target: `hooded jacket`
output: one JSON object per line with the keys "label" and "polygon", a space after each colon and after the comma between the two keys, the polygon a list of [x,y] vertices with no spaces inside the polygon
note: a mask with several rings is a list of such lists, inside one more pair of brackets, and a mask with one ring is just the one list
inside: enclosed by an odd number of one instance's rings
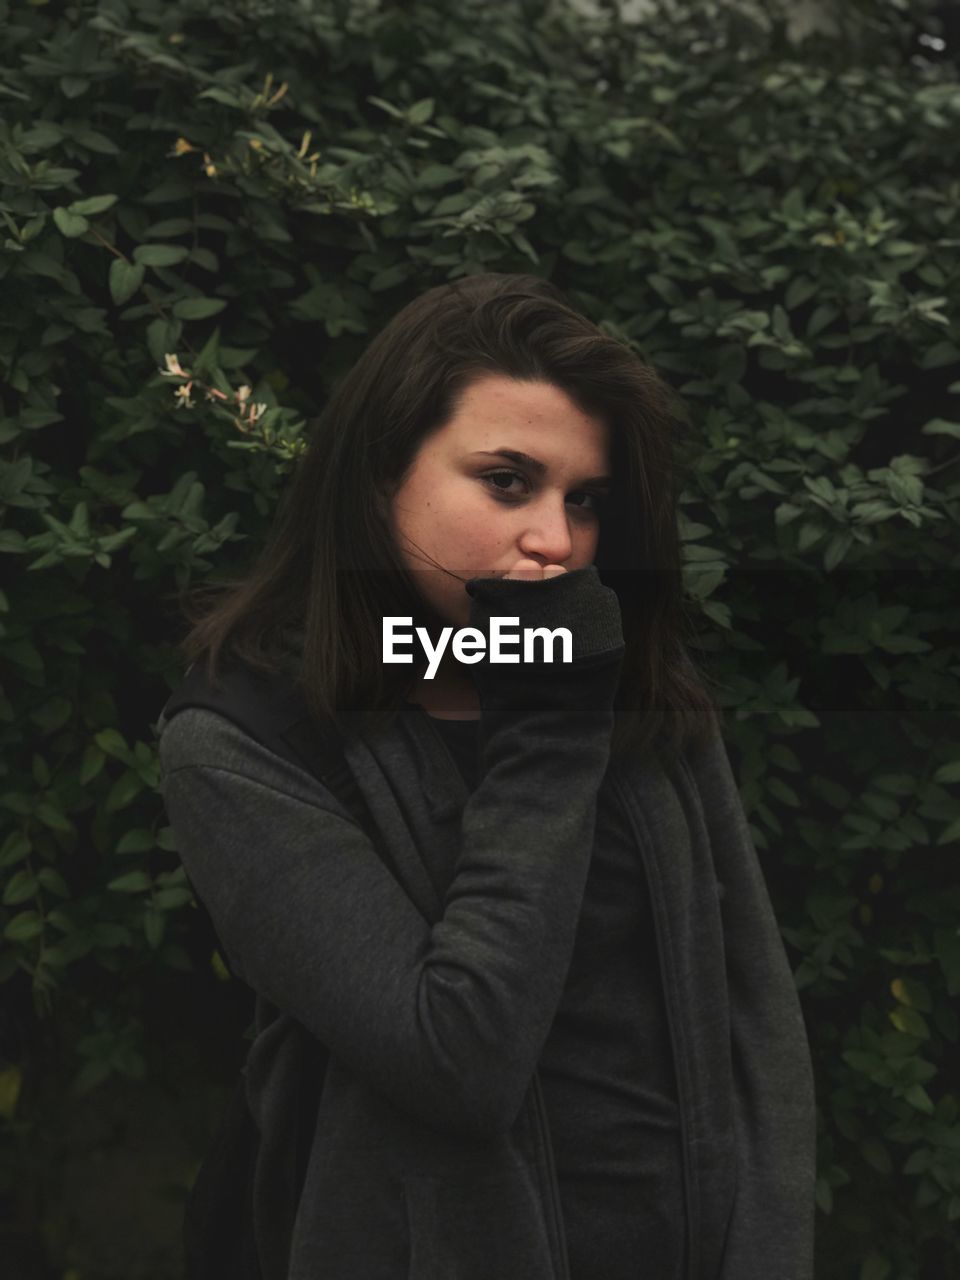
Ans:
{"label": "hooded jacket", "polygon": [[[591,566],[538,583],[473,578],[471,624],[488,635],[491,615],[518,617],[520,627],[569,627],[574,639],[571,665],[481,664],[470,668],[481,702],[479,785],[471,795],[428,715],[410,703],[386,730],[347,735],[346,758],[377,828],[374,842],[319,779],[269,751],[216,712],[189,708],[158,724],[163,795],[188,876],[211,915],[231,967],[257,994],[256,1034],[246,1065],[247,1096],[261,1139],[254,1184],[253,1232],[264,1280],[569,1280],[561,1209],[537,1062],[563,992],[593,845],[598,805],[616,805],[631,827],[651,899],[679,1101],[687,1228],[684,1280],[805,1280],[812,1276],[815,1142],[813,1078],[797,993],[718,726],[706,746],[615,762],[609,757],[614,705],[624,649],[617,598]],[[330,1051],[301,1194],[295,1196],[296,1097],[309,1063],[303,1036],[321,1041]]]}

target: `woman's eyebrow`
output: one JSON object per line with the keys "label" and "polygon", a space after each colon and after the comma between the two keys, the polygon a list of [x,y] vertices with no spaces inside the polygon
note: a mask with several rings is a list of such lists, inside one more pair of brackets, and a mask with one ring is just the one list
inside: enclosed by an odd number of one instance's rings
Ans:
{"label": "woman's eyebrow", "polygon": [[[500,456],[526,466],[535,473],[539,475],[545,474],[548,470],[547,464],[525,453],[507,448],[499,448],[492,451],[476,451],[477,456]],[[612,485],[612,476],[596,476],[583,481],[581,483],[608,487]]]}

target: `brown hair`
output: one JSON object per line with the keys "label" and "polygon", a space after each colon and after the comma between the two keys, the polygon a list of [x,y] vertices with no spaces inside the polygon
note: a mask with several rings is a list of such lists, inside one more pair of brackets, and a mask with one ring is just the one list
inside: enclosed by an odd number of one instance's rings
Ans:
{"label": "brown hair", "polygon": [[303,643],[298,678],[310,712],[321,721],[358,711],[385,725],[397,715],[423,668],[382,665],[382,617],[389,613],[433,622],[398,554],[380,495],[403,478],[424,438],[454,416],[460,396],[475,378],[491,373],[550,382],[563,390],[581,411],[610,423],[614,487],[604,506],[595,564],[601,579],[619,596],[626,644],[611,751],[615,758],[661,744],[678,751],[689,741],[704,742],[720,709],[686,651],[677,504],[683,468],[680,447],[690,444],[689,421],[673,390],[636,353],[574,309],[557,287],[531,274],[480,273],[429,289],[395,314],[337,385],[319,418],[312,423],[310,441],[285,486],[269,536],[251,569],[237,580],[206,583],[178,600],[191,629],[178,647],[188,664],[206,655],[208,677],[216,683],[222,655],[232,655],[258,670],[273,671],[292,631]]}

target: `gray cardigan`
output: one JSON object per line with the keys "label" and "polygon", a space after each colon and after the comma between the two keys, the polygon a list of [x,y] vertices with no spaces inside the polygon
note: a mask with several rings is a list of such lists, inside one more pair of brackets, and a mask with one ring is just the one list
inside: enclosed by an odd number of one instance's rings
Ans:
{"label": "gray cardigan", "polygon": [[[569,1280],[559,1199],[537,1066],[569,969],[599,804],[618,805],[633,829],[653,908],[680,1106],[688,1228],[684,1280],[811,1280],[815,1136],[812,1068],[797,994],[719,730],[705,749],[612,764],[608,750],[623,649],[618,600],[592,567],[540,583],[474,578],[471,624],[487,631],[491,614],[519,617],[521,626],[569,626],[575,639],[573,665],[471,667],[481,700],[481,781],[471,796],[428,716],[411,703],[386,731],[349,736],[346,755],[383,842],[376,849],[341,803],[315,777],[269,751],[211,710],[187,709],[158,725],[164,800],[191,883],[211,914],[229,962],[258,995],[256,1033],[246,1064],[248,1099],[262,1136],[254,1189],[254,1228],[264,1280]],[[291,1191],[296,1091],[304,1062],[303,1031],[325,1043],[330,1053],[302,1196]]]}

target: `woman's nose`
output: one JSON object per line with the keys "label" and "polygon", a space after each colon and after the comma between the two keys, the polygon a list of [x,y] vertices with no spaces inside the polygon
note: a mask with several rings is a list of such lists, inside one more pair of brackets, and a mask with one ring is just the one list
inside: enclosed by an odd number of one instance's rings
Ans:
{"label": "woman's nose", "polygon": [[518,548],[522,554],[536,558],[542,557],[542,563],[563,563],[572,553],[572,543],[568,513],[564,502],[562,498],[557,503],[544,501],[535,507],[527,507],[524,514],[527,518],[526,527],[518,542]]}

